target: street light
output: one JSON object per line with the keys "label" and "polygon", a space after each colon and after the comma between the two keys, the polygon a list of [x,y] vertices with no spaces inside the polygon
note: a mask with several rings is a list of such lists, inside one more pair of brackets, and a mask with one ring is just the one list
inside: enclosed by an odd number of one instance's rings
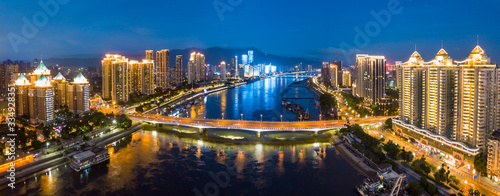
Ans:
{"label": "street light", "polygon": [[49,143],[47,141],[46,145],[48,150]]}
{"label": "street light", "polygon": [[261,113],[260,115],[261,119],[261,123],[262,123],[262,119],[263,115]]}
{"label": "street light", "polygon": [[222,113],[222,120],[224,120],[224,113]]}
{"label": "street light", "polygon": [[281,121],[282,123],[282,119],[283,115],[280,115]]}
{"label": "street light", "polygon": [[241,112],[241,120],[243,120],[243,114]]}

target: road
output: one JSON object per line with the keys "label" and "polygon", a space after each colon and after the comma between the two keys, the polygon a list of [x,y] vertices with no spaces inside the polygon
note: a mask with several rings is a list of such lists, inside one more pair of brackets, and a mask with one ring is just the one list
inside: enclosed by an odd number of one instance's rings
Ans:
{"label": "road", "polygon": [[465,188],[464,183],[467,179],[467,189],[472,188],[479,190],[482,194],[491,195],[500,195],[500,187],[492,182],[488,182],[487,179],[483,178],[473,180],[473,170],[470,170],[464,167],[456,167],[448,162],[444,162],[445,158],[440,159],[439,155],[433,155],[427,151],[423,148],[420,148],[408,142],[403,140],[399,136],[394,135],[390,132],[379,129],[371,129],[366,131],[371,135],[380,138],[381,136],[386,138],[386,142],[391,140],[400,146],[405,148],[405,150],[409,150],[415,153],[415,159],[424,156],[426,159],[426,161],[433,165],[438,166],[444,164],[449,166],[451,171],[451,175],[454,175],[460,180],[461,184],[459,188],[463,191]]}

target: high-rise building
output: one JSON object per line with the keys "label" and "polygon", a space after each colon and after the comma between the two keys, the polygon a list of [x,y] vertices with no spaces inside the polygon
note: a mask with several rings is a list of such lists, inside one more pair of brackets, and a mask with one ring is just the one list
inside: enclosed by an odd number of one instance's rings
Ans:
{"label": "high-rise building", "polygon": [[237,57],[235,56],[236,57],[231,57],[230,60],[230,73],[231,77],[236,78],[237,76],[237,71],[238,67],[237,62]]}
{"label": "high-rise building", "polygon": [[168,78],[170,65],[169,64],[169,50],[165,49],[156,52],[156,87],[158,88],[165,89],[169,88],[169,81],[170,79]]}
{"label": "high-rise building", "polygon": [[190,59],[188,63],[188,83],[191,84],[193,83],[205,81],[205,58],[203,54],[194,52],[190,54]]}
{"label": "high-rise building", "polygon": [[129,60],[123,56],[119,55],[111,55],[107,54],[105,58],[102,60],[103,72],[103,80],[102,78],[103,86],[103,99],[112,100],[115,104],[119,102],[127,102],[129,98],[129,93],[131,92],[130,83],[130,73]]}
{"label": "high-rise building", "polygon": [[247,65],[248,63],[248,55],[244,54],[242,56],[242,63],[243,65]]}
{"label": "high-rise building", "polygon": [[490,131],[499,128],[500,120],[500,104],[499,83],[500,73],[496,65],[492,64],[482,48],[478,44],[466,60],[453,62],[444,49],[439,50],[434,60],[424,63],[421,56],[415,51],[408,62],[397,65],[401,84],[397,83],[400,90],[400,119],[404,122],[430,131],[436,135],[443,136],[451,140],[458,141],[474,148],[485,148]]}
{"label": "high-rise building", "polygon": [[155,61],[146,59],[139,63],[139,64],[141,68],[140,73],[142,79],[141,88],[141,93],[144,94],[148,95],[150,94],[154,94],[155,85],[154,84],[154,62]]}
{"label": "high-rise building", "polygon": [[26,77],[21,73],[15,83],[16,89],[15,94],[16,92],[15,103],[16,115],[17,117],[28,116],[29,118],[29,100],[28,95],[29,89],[32,85]]}
{"label": "high-rise building", "polygon": [[226,63],[223,61],[222,60],[220,67],[221,72],[219,73],[221,74],[220,77],[221,75],[220,79],[224,81],[225,79],[226,81]]}
{"label": "high-rise building", "polygon": [[329,72],[330,78],[329,77],[330,83],[330,87],[334,88],[334,89],[338,88],[338,77],[337,73],[339,68],[336,64],[331,64],[329,68]]}
{"label": "high-rise building", "polygon": [[29,110],[30,118],[30,122],[34,124],[51,122],[53,119],[53,89],[49,79],[42,74],[36,82],[35,80],[35,87],[29,89],[28,96],[30,108]]}
{"label": "high-rise building", "polygon": [[35,58],[33,61],[32,68],[38,67],[39,63],[38,59]]}
{"label": "high-rise building", "polygon": [[248,62],[249,64],[253,64],[254,62],[254,51],[250,50],[248,52]]}
{"label": "high-rise building", "polygon": [[152,50],[147,50],[145,51],[146,55],[145,56],[146,60],[154,60],[154,56],[153,55],[154,51]]}
{"label": "high-rise building", "polygon": [[73,80],[69,86],[68,84],[68,107],[70,111],[76,114],[80,114],[81,115],[90,110],[89,84],[88,80],[84,77],[82,73],[79,73]]}
{"label": "high-rise building", "polygon": [[343,70],[342,72],[343,68],[342,61],[335,60],[332,64],[336,65],[337,69],[336,76],[337,74],[337,86],[343,86],[343,80],[342,78],[343,74]]}
{"label": "high-rise building", "polygon": [[53,79],[54,93],[54,108],[57,109],[61,108],[63,106],[68,106],[68,101],[69,101],[67,93],[68,91],[68,82],[63,75],[59,72]]}
{"label": "high-rise building", "polygon": [[372,56],[364,54],[357,54],[356,57],[356,85],[355,92],[353,92],[354,96],[365,98],[367,104],[376,104],[381,103],[383,98],[385,98],[385,89],[386,85],[385,83],[386,65],[385,67],[386,61],[384,56]]}
{"label": "high-rise building", "polygon": [[500,131],[494,131],[491,135],[488,141],[487,152],[487,172],[492,178],[497,179],[500,177]]}
{"label": "high-rise building", "polygon": [[326,85],[330,85],[330,67],[329,62],[322,62],[322,66],[321,73],[322,82]]}
{"label": "high-rise building", "polygon": [[178,86],[182,85],[183,75],[183,70],[182,55],[176,55],[176,64],[174,68],[174,73],[173,75],[174,81],[173,83],[177,86]]}
{"label": "high-rise building", "polygon": [[351,85],[351,75],[350,71],[344,70],[343,73],[343,77],[342,75],[343,83],[342,81],[343,86],[350,87],[351,87],[352,83]]}
{"label": "high-rise building", "polygon": [[8,85],[12,83],[13,78],[13,74],[19,72],[19,67],[17,64],[11,63],[6,63],[4,64],[0,64],[0,94],[6,94],[8,91]]}
{"label": "high-rise building", "polygon": [[308,72],[312,72],[313,68],[312,69],[312,65],[307,65],[307,70]]}

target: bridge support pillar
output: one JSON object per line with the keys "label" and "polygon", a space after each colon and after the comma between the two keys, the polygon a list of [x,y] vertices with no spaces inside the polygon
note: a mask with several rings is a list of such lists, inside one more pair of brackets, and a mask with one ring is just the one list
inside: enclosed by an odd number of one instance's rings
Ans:
{"label": "bridge support pillar", "polygon": [[260,140],[261,139],[261,135],[260,132],[257,132],[256,134],[257,140]]}
{"label": "bridge support pillar", "polygon": [[315,131],[314,134],[314,136],[318,136],[318,131]]}

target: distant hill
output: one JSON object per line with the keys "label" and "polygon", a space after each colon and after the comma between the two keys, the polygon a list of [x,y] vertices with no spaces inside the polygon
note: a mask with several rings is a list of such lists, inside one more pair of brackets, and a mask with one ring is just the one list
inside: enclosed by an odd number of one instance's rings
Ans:
{"label": "distant hill", "polygon": [[[287,67],[291,67],[302,63],[304,67],[310,64],[315,68],[320,68],[321,62],[314,61],[302,58],[290,57],[283,57],[271,54],[267,54],[253,47],[238,49],[232,49],[217,47],[211,47],[213,48],[201,49],[196,48],[182,49],[176,49],[170,50],[170,66],[175,67],[175,59],[176,55],[183,55],[183,66],[186,68],[190,53],[195,52],[200,52],[206,56],[206,64],[217,65],[222,61],[225,61],[229,65],[231,57],[237,55],[239,65],[241,62],[241,54],[248,54],[248,50],[254,50],[254,60],[256,64],[261,63],[271,63],[274,65],[279,65]],[[76,67],[82,67],[101,66],[101,61],[104,55],[93,58],[56,58],[44,59],[44,63],[50,66],[54,66],[55,64],[59,64],[59,66]],[[143,51],[142,53],[135,53],[121,54],[130,59],[140,60],[144,58],[145,55]]]}

